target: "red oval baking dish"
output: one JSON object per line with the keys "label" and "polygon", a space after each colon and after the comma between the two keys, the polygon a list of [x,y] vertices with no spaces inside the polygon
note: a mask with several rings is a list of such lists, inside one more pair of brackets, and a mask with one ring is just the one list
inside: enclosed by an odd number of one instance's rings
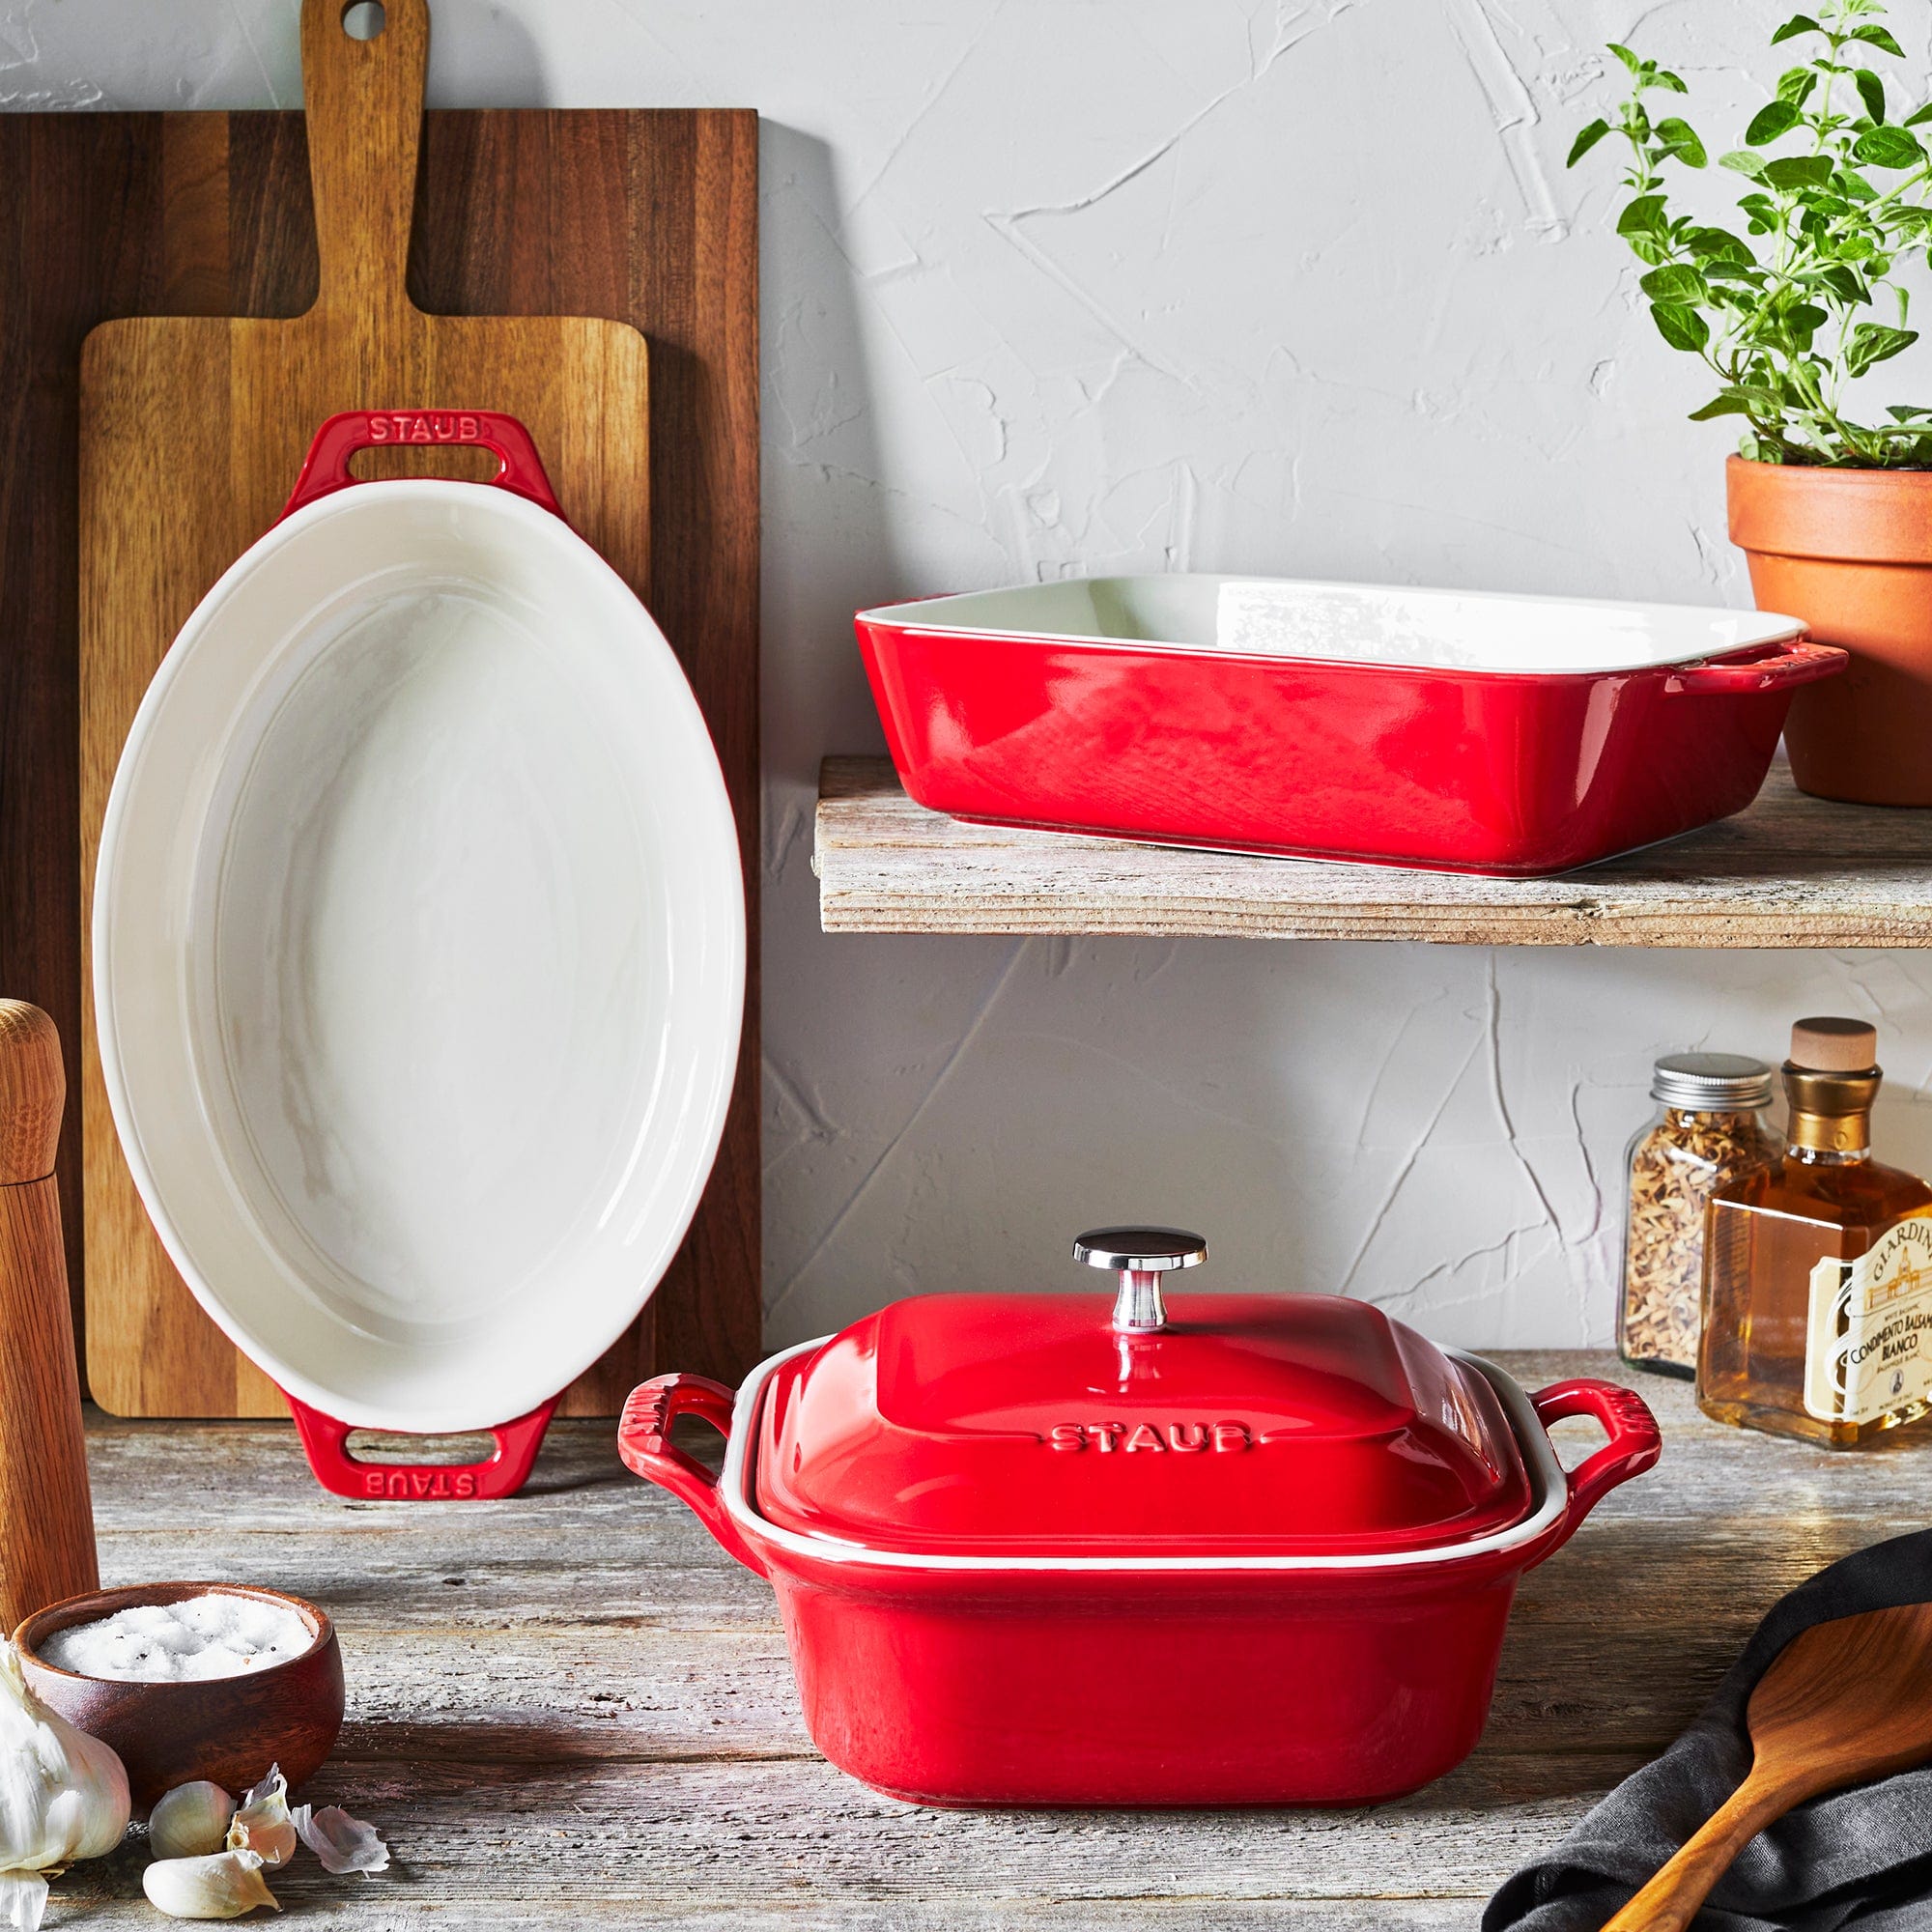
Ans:
{"label": "red oval baking dish", "polygon": [[1844,668],[1845,652],[1806,640],[1799,619],[1755,611],[1186,574],[1065,581],[886,607],[858,613],[856,631],[895,767],[914,800],[960,818],[1177,844],[1503,875],[1556,873],[1669,838],[1743,810],[1762,784],[1795,689]]}
{"label": "red oval baking dish", "polygon": [[[1661,1438],[1639,1397],[1605,1382],[1576,1379],[1528,1396],[1492,1365],[1441,1350],[1367,1303],[1320,1294],[1162,1296],[1161,1273],[1206,1257],[1198,1236],[1158,1230],[1099,1230],[1075,1253],[1122,1272],[1113,1315],[1096,1295],[1002,1293],[916,1296],[763,1363],[736,1393],[698,1376],[668,1375],[634,1391],[618,1432],[626,1465],[686,1500],[728,1551],[774,1583],[810,1735],[832,1763],[891,1795],[944,1804],[1306,1804],[1376,1802],[1416,1788],[1460,1763],[1480,1735],[1517,1579],[1560,1548],[1605,1492],[1656,1463]],[[1548,1424],[1573,1413],[1597,1417],[1610,1439],[1567,1475],[1548,1442]],[[671,1442],[671,1425],[690,1413],[727,1436],[722,1476]]]}

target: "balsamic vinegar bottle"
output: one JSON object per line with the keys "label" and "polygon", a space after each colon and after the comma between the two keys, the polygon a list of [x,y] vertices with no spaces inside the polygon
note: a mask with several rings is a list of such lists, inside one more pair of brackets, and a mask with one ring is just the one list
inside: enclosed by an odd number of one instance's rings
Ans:
{"label": "balsamic vinegar bottle", "polygon": [[1824,1018],[1799,1022],[1782,1074],[1791,1111],[1783,1160],[1719,1188],[1709,1207],[1697,1393],[1703,1410],[1721,1421],[1797,1436],[1833,1449],[1855,1447],[1932,1414],[1932,1186],[1871,1159],[1870,1112],[1881,1083],[1874,1030],[1859,1021]]}

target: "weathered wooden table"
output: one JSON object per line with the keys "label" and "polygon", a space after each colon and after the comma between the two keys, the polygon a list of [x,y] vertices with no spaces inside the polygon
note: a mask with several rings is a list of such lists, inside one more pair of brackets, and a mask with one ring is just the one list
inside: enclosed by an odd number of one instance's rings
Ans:
{"label": "weathered wooden table", "polygon": [[[89,1422],[104,1582],[192,1577],[267,1582],[317,1599],[338,1618],[349,1682],[349,1715],[337,1753],[309,1789],[379,1823],[396,1853],[385,1878],[329,1880],[307,1855],[274,1886],[289,1918],[344,1928],[589,1926],[979,1932],[979,1928],[1437,1928],[1473,1926],[1490,1890],[1682,1727],[1774,1598],[1840,1554],[1932,1520],[1932,1455],[1909,1442],[1848,1458],[1705,1423],[1680,1382],[1639,1378],[1665,1429],[1662,1465],[1606,1500],[1568,1548],[1521,1586],[1486,1740],[1465,1767],[1418,1796],[1376,1810],[1340,1812],[992,1813],[924,1810],[873,1795],[823,1763],[804,1734],[768,1587],[725,1559],[684,1508],[622,1471],[606,1423],[556,1427],[526,1494],[504,1504],[348,1504],[319,1491],[283,1426]],[[132,1848],[60,1881],[48,1926],[154,1927]],[[1614,1372],[1605,1356],[1503,1354],[1501,1361],[1531,1387],[1566,1374]]]}

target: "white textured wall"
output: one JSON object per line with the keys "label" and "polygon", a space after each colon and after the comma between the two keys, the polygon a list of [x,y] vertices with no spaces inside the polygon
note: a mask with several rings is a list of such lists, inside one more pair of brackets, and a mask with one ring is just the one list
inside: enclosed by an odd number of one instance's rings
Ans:
{"label": "white textured wall", "polygon": [[[1697,1045],[1777,1055],[1792,1015],[1835,1009],[1878,1021],[1892,1080],[1882,1131],[1896,1158],[1932,1170],[1932,960],[1913,954],[1536,952],[1405,946],[828,938],[818,933],[808,849],[819,755],[881,747],[848,624],[861,604],[1089,568],[1193,567],[1747,603],[1722,523],[1723,426],[1685,423],[1700,385],[1633,308],[1633,268],[1606,229],[1615,199],[1610,149],[1569,177],[1561,166],[1574,128],[1608,101],[1604,40],[1638,39],[1692,79],[1692,117],[1716,147],[1733,145],[1749,83],[1784,64],[1756,50],[1790,0],[1325,0],[1266,6],[1185,0],[436,0],[430,97],[437,104],[750,104],[764,114],[767,1245],[771,1342],[793,1341],[905,1291],[1018,1282],[1072,1286],[1067,1237],[1106,1218],[1175,1218],[1212,1236],[1221,1285],[1347,1288],[1462,1343],[1601,1343],[1610,1336],[1618,1160],[1656,1052]],[[0,6],[0,102],[16,107],[294,105],[299,98],[293,0],[46,0]],[[1916,0],[1893,10],[1920,77],[1930,28]]]}

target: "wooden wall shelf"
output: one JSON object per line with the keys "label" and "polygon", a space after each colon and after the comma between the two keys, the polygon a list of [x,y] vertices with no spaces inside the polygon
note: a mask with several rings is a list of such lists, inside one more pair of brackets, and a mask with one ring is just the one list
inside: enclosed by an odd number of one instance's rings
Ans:
{"label": "wooden wall shelf", "polygon": [[912,803],[886,759],[837,757],[823,763],[813,861],[825,931],[1184,935],[1429,941],[1465,944],[1841,949],[1932,947],[1932,810],[1852,807],[1820,802],[1797,791],[1781,762],[1749,810],[1691,836],[1560,878],[1514,881],[1226,855],[960,823]]}

